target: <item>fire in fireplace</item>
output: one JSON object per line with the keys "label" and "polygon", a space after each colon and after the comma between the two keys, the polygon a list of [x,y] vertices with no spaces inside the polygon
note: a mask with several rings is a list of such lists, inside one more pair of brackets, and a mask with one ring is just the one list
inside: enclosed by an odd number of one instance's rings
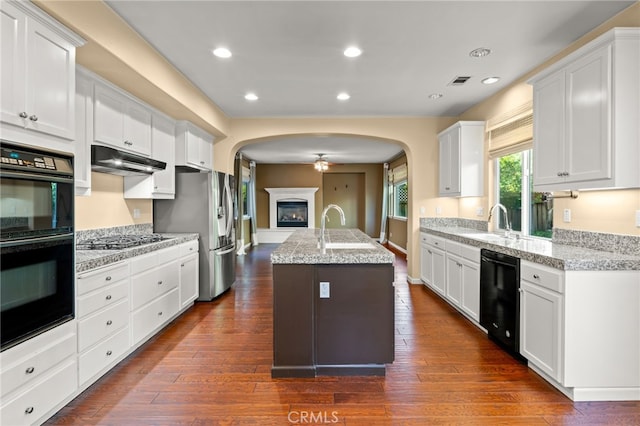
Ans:
{"label": "fire in fireplace", "polygon": [[308,227],[308,210],[307,201],[277,201],[277,227]]}

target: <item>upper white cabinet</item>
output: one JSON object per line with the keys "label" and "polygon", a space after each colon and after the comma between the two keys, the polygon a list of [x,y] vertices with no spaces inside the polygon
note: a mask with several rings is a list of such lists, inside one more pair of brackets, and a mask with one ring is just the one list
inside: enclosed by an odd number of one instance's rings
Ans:
{"label": "upper white cabinet", "polygon": [[638,123],[640,110],[640,28],[615,28],[582,47],[537,75],[528,82],[533,85],[534,128],[534,187],[539,191],[575,189],[640,187],[640,127]]}
{"label": "upper white cabinet", "polygon": [[208,171],[212,170],[213,154],[213,137],[191,123],[186,121],[179,121],[176,126],[176,148],[175,165],[180,166],[194,168],[204,171]]}
{"label": "upper white cabinet", "polygon": [[165,162],[166,166],[165,170],[155,172],[151,175],[145,176],[128,176],[124,178],[124,198],[159,199],[174,198],[175,194],[175,121],[172,119],[159,113],[153,113],[152,118],[152,144],[151,155],[153,159]]}
{"label": "upper white cabinet", "polygon": [[115,87],[102,83],[96,82],[94,88],[94,141],[145,156],[151,156],[151,110]]}
{"label": "upper white cabinet", "polygon": [[445,130],[438,135],[439,143],[439,196],[482,196],[484,185],[484,131],[485,123],[481,121],[460,121]]}
{"label": "upper white cabinet", "polygon": [[84,69],[78,66],[76,72],[76,118],[75,122],[76,130],[76,138],[74,146],[74,151],[75,155],[74,162],[75,195],[86,196],[91,195],[91,154],[90,149],[93,132],[93,82]]}
{"label": "upper white cabinet", "polygon": [[0,3],[1,19],[1,57],[0,68],[2,93],[0,118],[3,123],[11,125],[3,128],[4,138],[18,138],[23,142],[39,145],[47,142],[39,142],[32,132],[49,135],[68,140],[73,140],[75,133],[75,47],[83,44],[84,40],[68,30],[29,2],[10,2],[4,1]]}

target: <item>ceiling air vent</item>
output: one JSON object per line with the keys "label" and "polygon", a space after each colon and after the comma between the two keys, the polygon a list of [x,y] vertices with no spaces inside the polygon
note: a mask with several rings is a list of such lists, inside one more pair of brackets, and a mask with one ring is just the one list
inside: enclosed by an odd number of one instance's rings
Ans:
{"label": "ceiling air vent", "polygon": [[456,76],[449,84],[449,86],[460,86],[467,82],[471,77],[469,76]]}

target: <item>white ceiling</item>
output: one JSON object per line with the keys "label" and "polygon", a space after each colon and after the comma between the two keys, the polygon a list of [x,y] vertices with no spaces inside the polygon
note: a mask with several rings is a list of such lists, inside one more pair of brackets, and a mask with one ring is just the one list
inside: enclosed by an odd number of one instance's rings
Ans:
{"label": "white ceiling", "polygon": [[[456,116],[500,90],[615,14],[634,3],[630,1],[331,1],[187,1],[146,0],[142,1],[107,1],[113,9],[228,115],[232,117],[443,116]],[[310,162],[309,154],[324,153],[334,162],[383,162],[393,157],[402,150],[394,145],[356,139],[327,138],[315,139],[287,138],[242,148],[245,154],[259,162]],[[352,43],[364,50],[359,58],[346,58],[341,52]],[[234,55],[228,59],[215,58],[211,52],[218,46],[228,47]],[[479,47],[491,48],[492,54],[483,58],[471,58],[468,52]],[[466,85],[453,87],[448,84],[457,76],[471,76]],[[497,75],[501,81],[491,86],[481,84],[480,79]],[[352,96],[348,101],[338,101],[335,96],[344,90]],[[248,91],[256,93],[260,100],[249,102],[243,98]],[[430,93],[442,93],[443,97],[434,101],[428,98]]]}

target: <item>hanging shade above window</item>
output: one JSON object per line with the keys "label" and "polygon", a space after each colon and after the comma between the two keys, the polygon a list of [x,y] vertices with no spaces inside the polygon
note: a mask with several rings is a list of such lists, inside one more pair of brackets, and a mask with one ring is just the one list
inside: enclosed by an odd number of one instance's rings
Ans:
{"label": "hanging shade above window", "polygon": [[489,157],[493,159],[502,156],[529,149],[533,147],[533,119],[532,102],[527,102],[519,107],[509,111],[488,121],[487,126],[489,145]]}

